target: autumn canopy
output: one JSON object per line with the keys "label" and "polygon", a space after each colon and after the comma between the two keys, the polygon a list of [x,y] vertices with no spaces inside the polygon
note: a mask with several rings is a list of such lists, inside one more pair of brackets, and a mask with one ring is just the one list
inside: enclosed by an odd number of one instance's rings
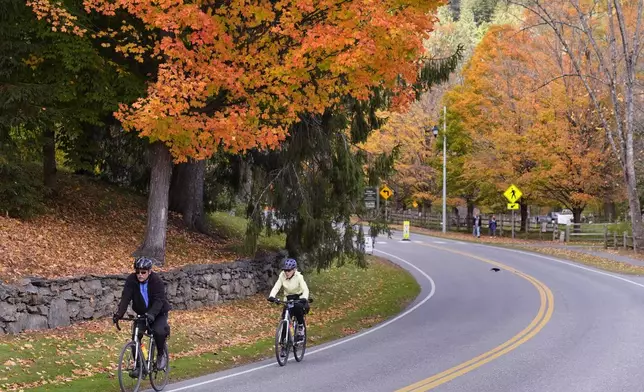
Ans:
{"label": "autumn canopy", "polygon": [[373,87],[383,87],[395,92],[395,104],[407,102],[418,77],[423,53],[422,41],[431,30],[434,21],[430,14],[441,2],[435,1],[401,0],[371,1],[367,0],[345,1],[340,0],[222,1],[93,0],[56,2],[49,0],[30,0],[29,4],[38,16],[47,20],[55,30],[91,37],[96,44],[111,52],[116,62],[127,58],[136,62],[151,76],[146,96],[129,105],[122,104],[117,116],[126,128],[137,130],[152,141],[161,140],[168,145],[176,159],[209,157],[221,145],[235,151],[256,147],[274,148],[285,138],[289,125],[296,122],[300,113],[320,113],[337,103],[344,95],[367,100]]}

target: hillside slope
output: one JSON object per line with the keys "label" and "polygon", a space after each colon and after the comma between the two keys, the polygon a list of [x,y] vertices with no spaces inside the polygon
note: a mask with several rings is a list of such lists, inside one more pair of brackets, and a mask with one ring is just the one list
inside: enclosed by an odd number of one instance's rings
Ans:
{"label": "hillside slope", "polygon": [[[131,272],[132,266],[132,253],[142,241],[146,220],[146,198],[86,177],[64,173],[59,173],[60,189],[56,199],[48,202],[48,213],[28,221],[0,217],[0,279],[7,281],[15,280],[25,276],[54,277]],[[233,260],[237,256],[229,249],[238,238],[217,238],[185,230],[179,215],[171,213],[168,224],[166,265],[164,269],[173,268],[188,264],[215,263]]]}

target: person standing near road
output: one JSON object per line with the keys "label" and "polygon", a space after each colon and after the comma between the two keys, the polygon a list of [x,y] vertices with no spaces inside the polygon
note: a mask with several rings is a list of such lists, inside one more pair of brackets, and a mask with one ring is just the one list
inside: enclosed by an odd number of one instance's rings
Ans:
{"label": "person standing near road", "polygon": [[496,232],[497,224],[495,215],[492,215],[489,222],[489,230],[491,238],[496,236]]}
{"label": "person standing near road", "polygon": [[473,235],[478,238],[480,238],[481,219],[480,214],[477,213],[474,218],[474,222]]}

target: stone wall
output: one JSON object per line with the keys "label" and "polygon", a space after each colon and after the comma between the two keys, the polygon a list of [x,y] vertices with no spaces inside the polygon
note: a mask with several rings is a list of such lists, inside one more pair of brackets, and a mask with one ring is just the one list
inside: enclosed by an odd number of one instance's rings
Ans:
{"label": "stone wall", "polygon": [[[96,276],[96,275],[54,280],[34,278],[24,279],[15,285],[0,284],[0,333],[16,333],[30,329],[44,329],[70,325],[71,323],[113,315],[117,307],[126,277],[125,275]],[[166,292],[173,309],[194,309],[202,306],[218,304],[224,301],[245,298],[268,289],[276,281],[280,257],[274,254],[255,260],[245,260],[222,264],[194,265],[175,270],[159,273],[166,284]]]}

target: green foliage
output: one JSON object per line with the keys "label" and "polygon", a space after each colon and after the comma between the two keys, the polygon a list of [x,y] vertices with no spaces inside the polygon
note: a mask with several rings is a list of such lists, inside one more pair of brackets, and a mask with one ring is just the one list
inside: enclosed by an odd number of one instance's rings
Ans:
{"label": "green foliage", "polygon": [[14,156],[9,159],[9,154],[0,152],[0,213],[15,218],[27,219],[44,212],[45,208],[43,198],[46,192],[42,179],[42,168],[36,164],[26,162]]}
{"label": "green foliage", "polygon": [[28,147],[30,151],[20,150],[21,155],[41,155],[40,135],[45,130],[55,130],[57,148],[66,154],[70,168],[81,171],[93,172],[101,158],[110,159],[100,155],[106,150],[100,142],[107,132],[104,125],[110,121],[119,103],[128,103],[145,89],[142,80],[103,57],[89,39],[72,35],[53,32],[48,24],[35,18],[33,11],[22,0],[7,0],[0,3],[0,87],[0,141],[10,139],[20,142],[22,147]]}

